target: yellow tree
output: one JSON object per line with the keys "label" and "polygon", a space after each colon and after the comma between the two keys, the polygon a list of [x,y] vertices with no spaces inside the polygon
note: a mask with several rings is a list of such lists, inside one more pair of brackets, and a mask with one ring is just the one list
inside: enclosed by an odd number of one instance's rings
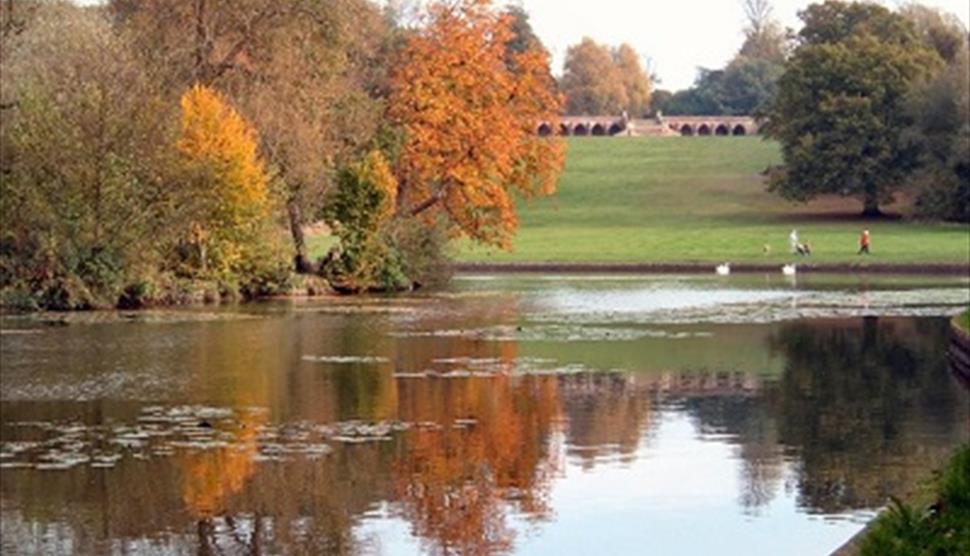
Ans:
{"label": "yellow tree", "polygon": [[191,233],[190,241],[198,246],[202,270],[227,271],[238,262],[248,242],[254,241],[261,225],[268,214],[270,203],[267,177],[263,163],[257,153],[257,139],[255,131],[225,100],[219,93],[205,86],[195,85],[182,96],[181,103],[182,114],[181,131],[178,147],[188,166],[191,185],[188,189],[185,201],[194,207],[189,225]]}
{"label": "yellow tree", "polygon": [[494,11],[489,0],[462,0],[456,3],[434,3],[429,9],[429,23],[410,37],[393,76],[389,105],[389,117],[405,131],[405,141],[397,164],[399,213],[426,216],[444,213],[456,234],[508,249],[518,222],[513,197],[515,192],[524,197],[553,193],[563,165],[564,146],[560,139],[537,137],[536,130],[539,121],[551,122],[556,129],[562,104],[549,70],[548,54],[536,44],[520,52],[506,48],[513,36],[511,16]]}

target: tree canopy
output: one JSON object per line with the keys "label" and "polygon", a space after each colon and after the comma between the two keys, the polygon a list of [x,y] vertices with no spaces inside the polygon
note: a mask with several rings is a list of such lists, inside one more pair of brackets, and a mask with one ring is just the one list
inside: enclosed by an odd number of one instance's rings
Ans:
{"label": "tree canopy", "polygon": [[517,223],[513,193],[526,197],[553,193],[563,164],[564,146],[558,139],[538,137],[535,132],[536,121],[557,122],[562,104],[548,71],[548,54],[535,46],[506,59],[508,43],[513,39],[511,18],[494,10],[485,0],[465,0],[455,5],[440,3],[431,5],[429,25],[416,31],[408,40],[401,60],[393,76],[388,115],[404,131],[404,143],[398,160],[399,206],[412,215],[444,214],[456,233],[486,243],[508,248]]}
{"label": "tree canopy", "polygon": [[799,14],[805,24],[798,36],[797,46],[779,81],[779,90],[765,111],[767,135],[781,142],[785,165],[772,169],[769,188],[790,199],[804,201],[823,193],[835,193],[860,198],[866,215],[877,215],[881,204],[892,198],[892,191],[902,185],[905,177],[918,163],[918,151],[905,134],[912,121],[905,109],[907,96],[914,85],[929,78],[942,65],[939,56],[920,41],[912,26],[904,17],[878,5],[829,0],[810,6]]}
{"label": "tree canopy", "polygon": [[571,115],[618,115],[625,112],[632,116],[643,116],[649,111],[652,85],[639,56],[633,47],[625,43],[614,49],[598,43],[587,37],[579,43],[570,47],[567,52],[560,87],[566,98],[566,112]]}

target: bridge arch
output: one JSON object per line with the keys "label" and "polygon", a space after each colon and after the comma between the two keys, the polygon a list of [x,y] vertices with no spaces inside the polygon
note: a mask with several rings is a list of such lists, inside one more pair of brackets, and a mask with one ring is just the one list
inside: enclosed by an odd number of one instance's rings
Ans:
{"label": "bridge arch", "polygon": [[696,133],[692,126],[688,124],[684,124],[680,129],[680,134],[683,136],[692,136]]}
{"label": "bridge arch", "polygon": [[559,135],[564,136],[569,136],[571,133],[570,127],[566,124],[565,123],[561,123],[559,127]]}
{"label": "bridge arch", "polygon": [[553,130],[551,125],[547,122],[543,122],[538,129],[538,135],[542,137],[546,137],[551,135]]}
{"label": "bridge arch", "polygon": [[715,135],[720,136],[725,136],[730,135],[730,129],[728,125],[724,124],[719,124],[715,129]]}
{"label": "bridge arch", "polygon": [[618,122],[614,122],[610,127],[607,133],[612,136],[619,134],[625,130],[625,126]]}
{"label": "bridge arch", "polygon": [[711,135],[711,128],[708,124],[704,123],[699,126],[697,130],[697,135],[702,136],[707,136]]}
{"label": "bridge arch", "polygon": [[607,135],[607,129],[602,123],[597,123],[593,125],[591,134],[594,136],[603,136]]}
{"label": "bridge arch", "polygon": [[732,133],[735,136],[743,136],[747,135],[747,130],[743,125],[739,124],[738,124],[733,128]]}
{"label": "bridge arch", "polygon": [[585,136],[589,135],[589,129],[587,125],[583,123],[578,123],[573,129],[573,136]]}

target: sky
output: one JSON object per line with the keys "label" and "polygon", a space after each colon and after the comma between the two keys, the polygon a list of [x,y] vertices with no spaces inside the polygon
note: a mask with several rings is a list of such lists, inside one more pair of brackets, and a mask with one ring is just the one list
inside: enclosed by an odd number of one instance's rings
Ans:
{"label": "sky", "polygon": [[[632,45],[643,58],[650,72],[660,77],[661,81],[657,87],[676,91],[690,87],[699,67],[714,69],[723,67],[742,45],[745,19],[741,0],[508,0],[497,4],[513,3],[522,5],[530,15],[530,21],[536,33],[553,55],[552,72],[560,76],[567,48],[587,36],[601,43],[615,45],[626,42]],[[814,2],[810,0],[772,0],[774,15],[784,26],[797,30],[801,27],[796,13]],[[966,0],[918,0],[923,4],[956,14],[970,28],[970,2]],[[880,0],[887,7],[896,8],[906,0]],[[99,4],[105,0],[73,0],[80,4]],[[419,3],[427,0],[410,0]]]}
{"label": "sky", "polygon": [[[675,90],[688,88],[695,79],[697,67],[720,68],[735,54],[742,44],[745,21],[741,0],[516,0],[528,11],[533,29],[553,55],[553,72],[560,75],[566,48],[587,36],[601,43],[616,45],[629,42],[650,65],[649,69],[661,78],[660,88]],[[796,14],[813,2],[806,0],[773,0],[774,15],[783,25],[797,30],[801,26]],[[966,0],[921,0],[923,4],[943,9],[957,15],[966,25],[970,24],[970,3]],[[894,0],[883,0],[883,4],[892,9],[900,4]]]}

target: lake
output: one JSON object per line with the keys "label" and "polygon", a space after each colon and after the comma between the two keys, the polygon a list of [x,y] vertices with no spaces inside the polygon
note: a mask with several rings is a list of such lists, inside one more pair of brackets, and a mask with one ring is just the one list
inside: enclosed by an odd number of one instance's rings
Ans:
{"label": "lake", "polygon": [[231,307],[159,311],[4,317],[0,340],[0,517],[3,554],[709,554],[826,555],[853,536],[892,497],[917,491],[956,446],[970,439],[970,399],[945,364],[948,319],[970,302],[966,279],[810,276],[789,278],[778,276],[458,276],[446,291],[390,298],[286,300]]}

